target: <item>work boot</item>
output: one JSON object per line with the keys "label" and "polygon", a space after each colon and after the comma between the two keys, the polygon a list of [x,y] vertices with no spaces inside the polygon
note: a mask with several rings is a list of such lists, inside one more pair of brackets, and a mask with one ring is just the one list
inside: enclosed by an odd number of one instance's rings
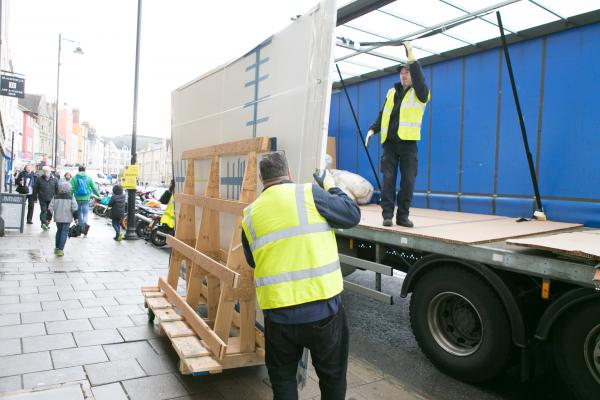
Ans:
{"label": "work boot", "polygon": [[41,226],[41,228],[45,231],[49,229],[48,225],[44,223],[42,223]]}
{"label": "work boot", "polygon": [[56,251],[56,255],[60,257],[63,256],[64,256],[64,251],[59,249]]}
{"label": "work boot", "polygon": [[392,219],[391,219],[388,218],[383,220],[383,226],[389,227],[393,225]]}
{"label": "work boot", "polygon": [[398,219],[397,217],[396,222],[396,224],[400,226],[410,228],[414,227],[414,225],[412,221],[407,218],[402,218]]}

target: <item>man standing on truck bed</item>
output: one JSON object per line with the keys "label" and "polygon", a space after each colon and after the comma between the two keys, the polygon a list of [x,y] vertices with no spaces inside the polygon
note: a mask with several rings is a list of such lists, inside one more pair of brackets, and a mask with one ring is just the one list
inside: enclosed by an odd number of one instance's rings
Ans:
{"label": "man standing on truck bed", "polygon": [[385,103],[375,123],[370,127],[364,144],[368,146],[369,139],[376,133],[380,131],[384,151],[381,162],[381,167],[383,175],[383,184],[381,196],[381,202],[383,221],[383,226],[392,226],[392,219],[394,214],[395,192],[398,166],[401,174],[400,190],[397,196],[396,224],[405,227],[413,227],[413,223],[408,217],[413,195],[415,179],[417,175],[417,143],[420,139],[420,133],[422,118],[426,105],[430,98],[430,94],[419,62],[415,60],[410,42],[405,42],[408,64],[399,67],[400,77],[400,82],[395,84],[387,93]]}
{"label": "man standing on truck bed", "polygon": [[349,337],[348,327],[340,295],[343,289],[343,283],[336,240],[332,228],[350,228],[360,222],[360,209],[343,191],[336,187],[332,175],[314,176],[320,186],[309,184],[293,184],[284,154],[271,153],[264,156],[258,165],[264,189],[258,198],[243,211],[242,243],[247,262],[253,268],[257,300],[264,314],[266,363],[275,400],[298,400],[296,372],[305,347],[311,351],[313,363],[319,379],[321,398],[331,400],[345,400]]}

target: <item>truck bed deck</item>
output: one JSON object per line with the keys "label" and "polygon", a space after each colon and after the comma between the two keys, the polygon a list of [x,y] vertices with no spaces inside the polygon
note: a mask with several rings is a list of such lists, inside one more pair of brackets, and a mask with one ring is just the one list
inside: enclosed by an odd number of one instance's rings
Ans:
{"label": "truck bed deck", "polygon": [[[369,241],[377,245],[401,247],[420,252],[431,253],[481,262],[499,269],[551,279],[555,279],[594,288],[595,260],[558,254],[544,250],[525,247],[507,243],[509,239],[547,235],[562,232],[575,232],[585,230],[581,224],[529,220],[520,222],[515,218],[488,215],[425,209],[411,209],[411,218],[415,228],[406,228],[397,226],[387,227],[382,226],[381,208],[376,205],[361,206],[362,217],[359,225],[351,229],[337,229],[336,234],[341,237]],[[360,267],[360,262],[352,257],[344,257],[344,262]]]}

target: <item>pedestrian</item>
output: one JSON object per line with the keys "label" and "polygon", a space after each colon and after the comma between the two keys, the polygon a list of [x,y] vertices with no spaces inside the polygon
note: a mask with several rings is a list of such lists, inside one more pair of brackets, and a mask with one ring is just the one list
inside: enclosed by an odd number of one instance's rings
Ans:
{"label": "pedestrian", "polygon": [[114,240],[121,241],[122,239],[122,234],[120,233],[121,223],[124,213],[126,198],[123,192],[122,186],[117,184],[113,186],[111,199],[108,204],[109,209],[110,207],[109,216],[112,221],[112,225],[115,231],[115,235]]}
{"label": "pedestrian", "polygon": [[74,195],[78,205],[77,218],[78,223],[81,227],[85,238],[87,235],[87,228],[86,228],[88,219],[89,203],[90,197],[92,193],[99,197],[101,196],[91,177],[85,174],[85,166],[79,166],[78,172],[71,181],[72,192]]}
{"label": "pedestrian", "polygon": [[[381,167],[383,174],[383,184],[381,196],[382,217],[384,226],[391,226],[394,213],[395,203],[397,203],[396,220],[397,225],[410,228],[414,226],[413,222],[408,218],[413,196],[415,179],[417,175],[418,162],[417,157],[417,143],[420,139],[420,131],[422,119],[427,103],[430,99],[430,95],[420,63],[414,58],[410,42],[404,43],[409,63],[398,68],[400,75],[400,82],[396,83],[387,93],[385,103],[376,122],[369,129],[365,143],[368,147],[369,138],[377,132],[381,132],[381,142],[384,150],[381,162]],[[396,185],[398,166],[400,170],[400,190],[396,197]]]}
{"label": "pedestrian", "polygon": [[72,174],[70,172],[66,172],[64,175],[64,180],[69,183],[71,183],[72,178]]}
{"label": "pedestrian", "polygon": [[174,189],[175,183],[173,179],[172,179],[169,187],[161,196],[159,200],[160,204],[167,205],[169,202],[173,193],[174,193]]}
{"label": "pedestrian", "polygon": [[51,213],[48,213],[48,207],[52,199],[58,191],[58,182],[53,175],[49,166],[42,166],[42,175],[36,180],[34,188],[34,193],[39,202],[40,208],[40,216],[41,228],[45,231],[49,229],[49,225],[51,218]]}
{"label": "pedestrian", "polygon": [[33,219],[33,213],[36,200],[34,189],[35,184],[37,176],[32,170],[33,168],[31,164],[27,164],[24,170],[20,172],[16,180],[17,188],[16,190],[18,193],[26,195],[28,205],[27,212],[27,224],[33,224],[32,217]]}
{"label": "pedestrian", "polygon": [[275,400],[298,399],[296,372],[305,347],[311,351],[313,363],[318,376],[322,399],[341,400],[345,398],[349,340],[348,326],[341,298],[343,283],[335,235],[332,228],[351,228],[360,221],[360,208],[336,186],[330,173],[315,178],[319,184],[293,184],[285,156],[281,153],[271,153],[264,156],[259,163],[259,170],[264,189],[258,198],[244,210],[242,222],[242,244],[247,262],[253,268],[257,299],[264,316],[265,338],[265,360]]}
{"label": "pedestrian", "polygon": [[55,238],[55,255],[59,256],[63,256],[66,242],[68,238],[70,224],[73,220],[73,214],[78,210],[78,205],[71,192],[71,186],[66,182],[61,182],[58,186],[58,193],[54,196],[49,205],[49,209],[53,212],[57,230]]}

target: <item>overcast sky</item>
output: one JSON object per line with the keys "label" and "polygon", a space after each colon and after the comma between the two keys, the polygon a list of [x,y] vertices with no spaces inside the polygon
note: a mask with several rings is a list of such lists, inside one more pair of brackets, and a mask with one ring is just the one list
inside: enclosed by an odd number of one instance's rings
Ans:
{"label": "overcast sky", "polygon": [[[26,93],[45,94],[49,102],[55,99],[58,40],[59,31],[66,38],[78,41],[84,52],[83,56],[73,54],[76,44],[63,41],[60,94],[60,102],[80,108],[82,120],[90,122],[103,135],[131,134],[132,126],[133,92],[137,0],[4,0],[8,5],[9,16],[7,40],[16,72],[26,75]],[[216,0],[210,1],[188,0],[143,0],[138,119],[138,134],[166,137],[170,135],[170,94],[172,90],[211,69],[241,55],[291,22],[290,17],[307,12],[318,0]]]}

